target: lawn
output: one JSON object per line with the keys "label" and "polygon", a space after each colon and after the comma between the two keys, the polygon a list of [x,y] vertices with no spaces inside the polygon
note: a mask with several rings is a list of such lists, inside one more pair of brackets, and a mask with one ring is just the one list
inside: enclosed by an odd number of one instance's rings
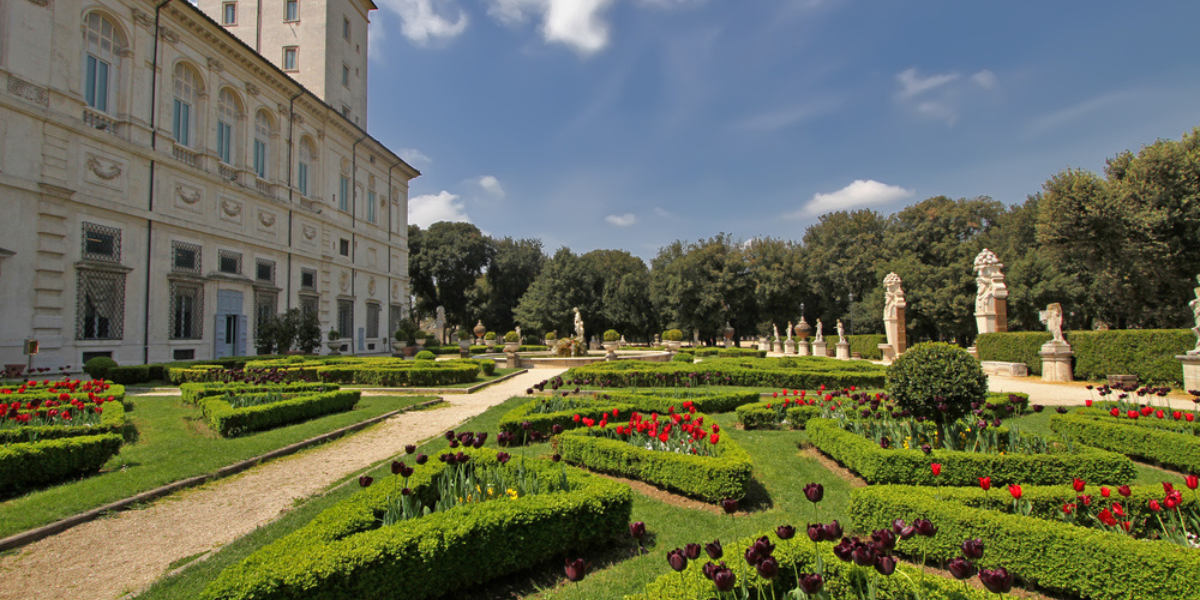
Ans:
{"label": "lawn", "polygon": [[222,439],[205,426],[199,407],[183,404],[178,396],[129,396],[126,401],[132,404],[127,415],[135,431],[136,440],[127,442],[119,454],[107,463],[99,475],[29,493],[0,502],[0,538],[43,525],[179,480],[211,472],[228,465],[411,405],[431,399],[419,396],[364,396],[353,410],[327,415],[304,422],[234,438]]}

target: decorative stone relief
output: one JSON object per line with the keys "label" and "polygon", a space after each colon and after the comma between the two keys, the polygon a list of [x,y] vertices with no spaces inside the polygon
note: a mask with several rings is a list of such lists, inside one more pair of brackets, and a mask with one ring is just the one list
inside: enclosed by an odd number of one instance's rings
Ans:
{"label": "decorative stone relief", "polygon": [[153,17],[147,13],[137,8],[132,8],[131,13],[133,21],[138,25],[144,28],[148,29],[153,26]]}
{"label": "decorative stone relief", "polygon": [[393,283],[391,296],[394,300],[400,296],[399,287],[399,283]]}
{"label": "decorative stone relief", "polygon": [[175,187],[176,197],[186,205],[194,205],[202,199],[203,193],[201,189],[192,187],[181,183],[176,183]]}
{"label": "decorative stone relief", "polygon": [[276,221],[276,214],[266,211],[260,211],[258,215],[258,220],[261,226],[265,228],[272,228]]}
{"label": "decorative stone relief", "polygon": [[316,227],[307,224],[302,227],[302,233],[303,243],[310,246],[314,246],[318,231]]}
{"label": "decorative stone relief", "polygon": [[351,168],[351,161],[347,158],[342,158],[340,165],[340,170],[343,175],[349,175]]}
{"label": "decorative stone relief", "polygon": [[119,177],[123,171],[122,165],[118,162],[105,160],[95,156],[89,156],[86,163],[90,172],[101,179],[107,181],[111,181]]}
{"label": "decorative stone relief", "polygon": [[349,289],[350,280],[349,275],[346,271],[341,271],[339,278],[339,286],[342,292],[347,292]]}
{"label": "decorative stone relief", "polygon": [[42,7],[48,7],[51,3],[52,0],[29,0],[29,2],[37,6]]}
{"label": "decorative stone relief", "polygon": [[213,70],[220,72],[224,70],[223,64],[217,59],[208,56],[207,61],[208,67]]}
{"label": "decorative stone relief", "polygon": [[47,108],[49,104],[49,95],[46,89],[13,76],[9,74],[8,79],[7,88],[10,93],[16,96]]}
{"label": "decorative stone relief", "polygon": [[252,96],[258,96],[260,92],[259,88],[254,84],[250,82],[245,82],[245,88],[247,93]]}
{"label": "decorative stone relief", "polygon": [[219,203],[220,209],[219,216],[222,220],[239,224],[243,224],[243,203],[227,198],[221,198]]}
{"label": "decorative stone relief", "polygon": [[160,29],[161,33],[160,34],[163,40],[173,45],[179,42],[180,39],[178,34],[172,30],[166,27],[161,27]]}
{"label": "decorative stone relief", "polygon": [[369,296],[374,297],[376,293],[376,281],[374,277],[369,277],[368,284],[367,288]]}

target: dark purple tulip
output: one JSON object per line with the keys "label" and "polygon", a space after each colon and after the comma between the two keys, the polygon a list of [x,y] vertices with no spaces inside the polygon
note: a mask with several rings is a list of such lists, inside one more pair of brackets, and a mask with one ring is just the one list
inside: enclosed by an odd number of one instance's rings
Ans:
{"label": "dark purple tulip", "polygon": [[804,495],[811,503],[819,503],[823,498],[824,490],[822,485],[818,483],[810,483],[804,487]]}
{"label": "dark purple tulip", "polygon": [[562,458],[560,454],[556,453],[551,456],[551,460],[556,463],[561,461]]}
{"label": "dark purple tulip", "polygon": [[825,539],[829,541],[835,541],[842,537],[843,533],[843,529],[837,520],[835,520],[823,526]]}
{"label": "dark purple tulip", "polygon": [[795,534],[795,528],[790,525],[782,525],[777,527],[776,531],[777,535],[781,540],[785,540],[793,538]]}
{"label": "dark purple tulip", "polygon": [[777,560],[773,557],[768,556],[757,563],[756,568],[759,575],[763,578],[769,580],[775,579],[779,573],[779,565]]}
{"label": "dark purple tulip", "polygon": [[479,449],[480,448],[484,445],[485,441],[483,438],[476,438],[471,446],[475,448],[475,449]]}
{"label": "dark purple tulip", "polygon": [[899,535],[901,531],[906,527],[906,522],[902,519],[895,519],[892,523],[892,529],[893,533]]}
{"label": "dark purple tulip", "polygon": [[465,454],[461,451],[455,455],[455,461],[459,464],[464,464],[470,460],[470,456]]}
{"label": "dark purple tulip", "polygon": [[450,440],[449,445],[450,448],[458,448],[460,444],[458,440]]}
{"label": "dark purple tulip", "polygon": [[922,452],[927,455],[931,453],[932,449],[932,447],[928,444],[923,444],[921,447]]}
{"label": "dark purple tulip", "polygon": [[910,526],[903,527],[897,535],[900,540],[907,540],[912,538],[917,532],[917,528],[912,525],[908,525]]}
{"label": "dark purple tulip", "polygon": [[403,462],[397,461],[393,461],[391,465],[391,472],[395,475],[399,475],[405,470],[405,466]]}
{"label": "dark purple tulip", "polygon": [[699,544],[691,543],[685,545],[684,549],[684,553],[689,560],[697,560],[700,556],[702,548]]}
{"label": "dark purple tulip", "polygon": [[497,461],[501,464],[505,464],[509,461],[511,457],[508,453],[504,452],[497,453]]}
{"label": "dark purple tulip", "polygon": [[401,490],[401,495],[404,496],[408,496],[412,493],[411,489],[406,487]]}
{"label": "dark purple tulip", "polygon": [[429,457],[425,454],[421,453],[416,456],[415,462],[419,465],[422,465],[426,463]]}
{"label": "dark purple tulip", "polygon": [[1056,411],[1060,414],[1065,414],[1068,412],[1068,408],[1063,406],[1056,407]]}
{"label": "dark purple tulip", "polygon": [[896,535],[892,533],[892,531],[884,529],[873,532],[872,539],[879,551],[884,552],[894,550],[897,539]]}
{"label": "dark purple tulip", "polygon": [[979,572],[979,579],[988,590],[994,593],[1001,594],[1007,593],[1011,591],[1013,579],[1010,573],[1005,568],[1001,567],[994,570],[984,569]]}
{"label": "dark purple tulip", "polygon": [[984,544],[980,538],[975,538],[962,541],[961,547],[963,554],[967,559],[978,560],[982,558],[984,551]]}
{"label": "dark purple tulip", "polygon": [[551,429],[553,434],[557,435],[563,433],[564,427],[560,424],[554,424]]}
{"label": "dark purple tulip", "polygon": [[820,574],[811,573],[809,574],[801,574],[798,583],[800,588],[805,594],[811,596],[819,593],[823,586],[823,580]]}
{"label": "dark purple tulip", "polygon": [[476,437],[479,443],[481,444],[485,442],[488,436],[488,432],[479,432]]}
{"label": "dark purple tulip", "polygon": [[646,531],[645,524],[644,522],[632,522],[629,526],[631,537],[640,542]]}
{"label": "dark purple tulip", "polygon": [[864,544],[860,543],[853,548],[852,555],[853,559],[856,564],[860,566],[871,566],[875,564],[876,555],[875,546],[870,544]]}
{"label": "dark purple tulip", "polygon": [[671,568],[678,572],[685,570],[687,566],[688,559],[683,550],[676,548],[668,553],[667,557]]}
{"label": "dark purple tulip", "polygon": [[850,562],[853,557],[853,551],[855,547],[848,538],[843,538],[840,543],[834,546],[833,550],[836,556],[841,560],[845,562]]}
{"label": "dark purple tulip", "polygon": [[410,455],[416,452],[416,445],[410,444],[405,446],[405,452]]}
{"label": "dark purple tulip", "polygon": [[721,567],[715,563],[709,562],[702,566],[702,572],[707,579],[713,580],[713,576],[715,572],[719,570]]}
{"label": "dark purple tulip", "polygon": [[879,555],[876,559],[875,568],[881,575],[889,576],[895,571],[896,565],[896,559],[890,556],[884,555]]}
{"label": "dark purple tulip", "polygon": [[932,537],[936,535],[939,529],[928,519],[918,519],[912,524],[916,527],[916,533],[924,537]]}
{"label": "dark purple tulip", "polygon": [[445,432],[444,436],[447,441],[451,441],[455,439],[455,434],[453,430],[449,430]]}
{"label": "dark purple tulip", "polygon": [[723,555],[723,548],[719,540],[714,540],[713,542],[705,545],[705,551],[710,558],[714,560],[719,560]]}
{"label": "dark purple tulip", "polygon": [[745,550],[744,557],[748,565],[755,566],[760,558],[754,546],[752,545]]}
{"label": "dark purple tulip", "polygon": [[726,514],[732,514],[736,512],[738,508],[738,500],[731,498],[726,498],[721,501],[722,508]]}
{"label": "dark purple tulip", "polygon": [[359,483],[362,488],[367,488],[373,483],[374,479],[370,476],[365,475],[359,477]]}
{"label": "dark purple tulip", "polygon": [[957,557],[949,562],[947,567],[951,574],[958,580],[963,580],[974,576],[976,572],[974,565],[963,557]]}
{"label": "dark purple tulip", "polygon": [[769,538],[764,535],[756,540],[753,544],[753,547],[760,558],[765,558],[773,554],[773,552],[776,546],[770,542]]}
{"label": "dark purple tulip", "polygon": [[729,568],[722,568],[713,573],[713,582],[716,588],[720,592],[728,592],[733,590],[736,585],[736,576]]}
{"label": "dark purple tulip", "polygon": [[809,524],[806,529],[807,537],[814,542],[818,542],[825,541],[826,539],[823,526],[819,524]]}
{"label": "dark purple tulip", "polygon": [[573,582],[578,582],[583,580],[586,575],[587,570],[590,565],[581,558],[573,560],[567,559],[565,568],[568,579]]}
{"label": "dark purple tulip", "polygon": [[522,429],[526,431],[530,430],[530,429],[532,425],[530,421],[523,421],[520,425]]}
{"label": "dark purple tulip", "polygon": [[533,388],[527,388],[526,393],[528,395],[532,395],[534,392]]}

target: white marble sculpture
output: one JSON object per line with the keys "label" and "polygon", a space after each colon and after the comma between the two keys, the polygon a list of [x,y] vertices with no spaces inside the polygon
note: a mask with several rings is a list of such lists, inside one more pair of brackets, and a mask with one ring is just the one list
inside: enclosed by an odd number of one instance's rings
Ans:
{"label": "white marble sculpture", "polygon": [[1001,270],[1003,266],[994,253],[985,248],[975,259],[974,268],[977,272],[977,290],[975,314],[980,334],[1006,331],[1006,300],[1008,293]]}
{"label": "white marble sculpture", "polygon": [[446,317],[444,306],[438,306],[436,309],[435,325],[437,330],[438,342],[441,343],[445,338]]}
{"label": "white marble sculpture", "polygon": [[816,323],[815,336],[814,342],[819,343],[824,343],[823,328],[821,319],[817,319]]}
{"label": "white marble sculpture", "polygon": [[[775,341],[779,339],[779,334],[777,325],[773,324],[774,337]],[[1198,324],[1200,324],[1200,320],[1198,320]],[[1197,318],[1200,319],[1200,317]]]}
{"label": "white marble sculpture", "polygon": [[1048,332],[1052,335],[1052,340],[1048,343],[1055,344],[1067,345],[1062,333],[1063,315],[1062,309],[1060,303],[1050,303],[1046,311],[1041,311],[1039,315],[1041,321],[1046,324]]}
{"label": "white marble sculpture", "polygon": [[839,338],[838,343],[840,344],[844,342],[845,330],[842,321],[838,318],[836,325],[836,330]]}
{"label": "white marble sculpture", "polygon": [[787,341],[792,341],[793,324],[790,320],[788,323],[787,331],[788,335],[787,337]]}
{"label": "white marble sculpture", "polygon": [[899,355],[902,342],[901,338],[904,334],[900,320],[903,309],[907,306],[901,280],[897,273],[891,272],[884,280],[886,290],[884,316],[885,330],[888,343]]}
{"label": "white marble sculpture", "polygon": [[584,332],[584,324],[579,310],[576,306],[574,309],[574,327],[576,336],[581,344],[585,343]]}
{"label": "white marble sculpture", "polygon": [[[1195,349],[1190,352],[1194,354],[1200,354],[1200,286],[1193,289],[1196,297],[1189,304],[1193,311],[1194,321],[1194,326],[1191,331],[1197,336],[1197,341]],[[1197,283],[1200,283],[1200,276],[1197,276]]]}

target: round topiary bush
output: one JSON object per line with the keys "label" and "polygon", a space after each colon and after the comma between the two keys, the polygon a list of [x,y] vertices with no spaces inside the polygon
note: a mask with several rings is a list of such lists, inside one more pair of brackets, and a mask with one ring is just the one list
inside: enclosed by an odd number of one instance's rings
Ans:
{"label": "round topiary bush", "polygon": [[512,344],[520,342],[518,335],[515,331],[510,331],[505,334],[504,339],[505,343]]}
{"label": "round topiary bush", "polygon": [[682,331],[678,329],[671,329],[663,332],[662,339],[665,341],[682,341],[683,337]]}
{"label": "round topiary bush", "polygon": [[690,353],[684,352],[680,352],[673,355],[671,359],[673,362],[694,363],[694,355]]}
{"label": "round topiary bush", "polygon": [[619,340],[621,336],[620,333],[613,329],[609,329],[603,333],[603,340],[606,342],[615,342]]}
{"label": "round topiary bush", "polygon": [[83,370],[93,379],[102,379],[106,378],[109,369],[119,366],[116,361],[108,357],[93,357],[83,366]]}
{"label": "round topiary bush", "polygon": [[416,360],[435,360],[436,356],[432,351],[424,350],[417,353],[415,357]]}
{"label": "round topiary bush", "polygon": [[485,334],[484,339],[487,340],[495,340],[497,336],[495,332],[491,331],[490,331]]}
{"label": "round topiary bush", "polygon": [[887,372],[887,389],[899,407],[911,411],[914,416],[923,416],[941,422],[952,422],[967,414],[971,409],[971,402],[985,402],[989,382],[979,362],[962,348],[952,344],[936,342],[917,344],[895,360]]}

